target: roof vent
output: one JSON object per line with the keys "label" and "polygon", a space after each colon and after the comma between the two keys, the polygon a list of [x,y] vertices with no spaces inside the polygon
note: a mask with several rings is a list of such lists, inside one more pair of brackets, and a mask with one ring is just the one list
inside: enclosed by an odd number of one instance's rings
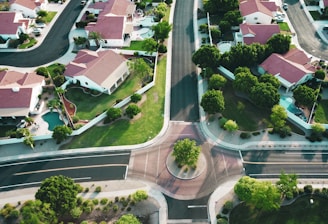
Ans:
{"label": "roof vent", "polygon": [[13,87],[12,90],[14,92],[19,92],[20,88],[18,87]]}

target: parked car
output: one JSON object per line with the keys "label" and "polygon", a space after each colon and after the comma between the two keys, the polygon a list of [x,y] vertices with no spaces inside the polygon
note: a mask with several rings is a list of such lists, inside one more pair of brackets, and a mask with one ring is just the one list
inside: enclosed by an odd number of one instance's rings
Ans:
{"label": "parked car", "polygon": [[323,28],[323,30],[328,30],[328,25],[324,25]]}
{"label": "parked car", "polygon": [[46,24],[44,23],[36,23],[35,26],[37,28],[45,28],[46,26]]}
{"label": "parked car", "polygon": [[32,32],[35,36],[40,36],[41,34],[41,29],[39,28],[34,28]]}
{"label": "parked car", "polygon": [[286,10],[288,9],[288,4],[286,3],[283,4],[283,9]]}
{"label": "parked car", "polygon": [[25,128],[27,126],[27,122],[25,120],[21,120],[16,126],[18,128]]}

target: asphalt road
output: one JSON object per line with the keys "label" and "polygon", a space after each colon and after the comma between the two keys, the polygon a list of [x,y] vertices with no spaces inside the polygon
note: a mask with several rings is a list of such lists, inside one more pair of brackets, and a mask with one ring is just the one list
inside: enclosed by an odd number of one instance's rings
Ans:
{"label": "asphalt road", "polygon": [[196,66],[192,62],[191,58],[195,48],[195,44],[193,28],[193,5],[194,1],[188,0],[180,0],[176,2],[174,17],[172,42],[172,59],[171,82],[171,97],[170,120],[177,121],[185,121],[192,122],[199,121],[199,109],[197,86]]}
{"label": "asphalt road", "polygon": [[286,12],[290,21],[292,24],[297,34],[298,41],[302,48],[308,53],[319,58],[323,59],[328,60],[328,46],[321,40],[313,26],[307,18],[304,11],[301,7],[299,0],[284,0],[288,5],[288,9]]}
{"label": "asphalt road", "polygon": [[305,151],[300,150],[298,151],[251,151],[243,154],[243,163],[245,170],[246,174],[252,177],[261,178],[278,178],[282,170],[288,173],[295,173],[301,178],[328,178],[328,152],[312,151]]}
{"label": "asphalt road", "polygon": [[0,65],[6,65],[20,67],[36,67],[54,61],[64,55],[67,51],[69,47],[69,41],[68,36],[70,31],[82,9],[80,5],[80,1],[76,0],[71,0],[68,4],[55,23],[41,45],[37,48],[30,51],[18,52],[0,52]]}
{"label": "asphalt road", "polygon": [[42,158],[31,161],[22,161],[14,163],[0,164],[0,171],[2,178],[0,185],[0,191],[17,189],[18,188],[39,186],[41,181],[48,177],[56,175],[62,175],[70,177],[76,180],[76,182],[85,181],[116,180],[125,179],[130,156],[130,152],[115,152],[111,153],[107,152],[106,153],[88,154],[65,157],[47,158]]}

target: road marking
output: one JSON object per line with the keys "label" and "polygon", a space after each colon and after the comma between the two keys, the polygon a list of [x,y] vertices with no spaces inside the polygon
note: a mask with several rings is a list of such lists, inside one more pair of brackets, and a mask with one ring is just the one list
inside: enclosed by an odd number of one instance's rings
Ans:
{"label": "road marking", "polygon": [[208,206],[206,205],[188,205],[188,208],[205,208]]}
{"label": "road marking", "polygon": [[[33,185],[40,184],[43,182],[31,182],[29,183],[16,184],[12,185],[1,186],[0,189],[12,188],[15,187],[28,186]],[[90,177],[84,177],[80,178],[71,178],[76,181],[79,180],[89,180],[92,178]]]}
{"label": "road marking", "polygon": [[49,172],[62,171],[67,170],[80,169],[95,168],[104,167],[119,166],[123,166],[127,167],[129,165],[125,164],[106,164],[104,165],[99,165],[83,166],[71,167],[67,167],[52,169],[41,170],[31,171],[17,173],[13,174],[15,176],[26,175],[38,173],[44,173]]}
{"label": "road marking", "polygon": [[128,164],[126,167],[125,176],[123,173],[123,177],[125,181],[126,180],[128,173],[128,166],[129,168]]}
{"label": "road marking", "polygon": [[[328,173],[297,173],[298,176],[302,175],[303,176],[328,176]],[[250,176],[279,176],[282,174],[280,173],[271,173],[273,174],[267,173],[269,174],[247,174]]]}
{"label": "road marking", "polygon": [[0,165],[0,167],[4,167],[11,166],[27,164],[33,163],[46,162],[54,161],[67,160],[78,159],[89,158],[106,157],[117,156],[124,155],[128,155],[131,153],[120,153],[118,154],[111,154],[99,155],[81,156],[66,157],[60,158],[46,159],[40,160],[36,160],[21,162],[6,164]]}
{"label": "road marking", "polygon": [[145,164],[144,172],[144,176],[145,178],[146,174],[148,163],[148,154],[149,148],[147,148],[146,157],[145,161],[146,159]]}
{"label": "road marking", "polygon": [[159,165],[160,159],[160,150],[161,152],[160,148],[162,147],[159,146],[157,159],[156,174],[156,184],[158,180]]}
{"label": "road marking", "polygon": [[[285,154],[297,154],[301,155],[306,154],[314,154],[318,153],[318,151],[313,151],[315,152],[285,152]],[[324,152],[319,152],[319,154],[318,155],[324,154],[328,154],[328,153]]]}
{"label": "road marking", "polygon": [[286,162],[257,162],[245,161],[242,163],[247,164],[258,164],[262,165],[260,164],[267,165],[328,165],[328,163],[326,162],[292,162],[294,161]]}

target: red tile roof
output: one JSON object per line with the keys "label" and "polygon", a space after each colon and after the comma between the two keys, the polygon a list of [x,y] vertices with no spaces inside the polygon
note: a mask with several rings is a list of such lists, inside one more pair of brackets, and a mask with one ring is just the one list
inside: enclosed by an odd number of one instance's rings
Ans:
{"label": "red tile roof", "polygon": [[[125,16],[129,14],[133,14],[133,13],[135,10],[135,4],[130,1],[126,0],[109,0],[105,7],[104,12],[104,14],[109,14]],[[131,6],[133,6],[133,11],[130,10],[132,10]]]}
{"label": "red tile roof", "polygon": [[101,34],[102,39],[122,39],[123,37],[124,29],[125,17],[123,16],[105,16],[98,18],[98,19],[97,23],[88,23],[90,24],[84,28],[90,32],[97,32]]}
{"label": "red tile roof", "polygon": [[44,77],[41,76],[36,74],[35,72],[27,73],[22,73],[15,71],[6,71],[6,70],[0,72],[0,89],[3,88],[5,88],[13,86],[22,87],[29,87],[32,85],[38,84],[43,82],[44,78]]}
{"label": "red tile roof", "polygon": [[44,0],[10,0],[9,3],[10,5],[14,3],[15,3],[22,6],[26,7],[26,8],[34,10],[35,9],[43,3],[44,3]]}
{"label": "red tile roof", "polygon": [[18,30],[19,26],[22,26],[23,22],[15,22],[15,20],[16,12],[2,11],[0,13],[0,34],[16,34]]}
{"label": "red tile roof", "polygon": [[12,90],[14,89],[8,88],[4,89],[0,89],[0,107],[1,109],[20,108],[29,108],[30,106],[32,92],[32,88],[21,88],[16,92]]}
{"label": "red tile roof", "polygon": [[[66,69],[64,75],[69,77],[80,76],[85,76],[99,85],[101,85],[115,70],[118,67],[123,63],[126,63],[126,59],[122,55],[118,54],[111,50],[102,51],[96,52],[92,51],[88,50],[80,50],[80,51],[76,58],[66,66]],[[96,58],[90,57],[91,60],[87,62],[83,60],[81,60],[85,62],[78,62],[83,58],[87,58],[89,54],[93,55],[97,53],[98,56]],[[81,68],[85,67],[85,69]]]}
{"label": "red tile roof", "polygon": [[[280,29],[278,24],[267,24],[269,25],[263,24],[254,24],[242,23],[244,24],[240,24],[240,29],[243,36],[244,43],[247,44],[257,43],[264,44],[275,34],[276,34],[280,33]],[[251,34],[250,38],[244,35],[248,35]]]}
{"label": "red tile roof", "polygon": [[[278,74],[287,81],[291,83],[295,83],[302,79],[306,74],[310,74],[314,73],[315,69],[314,67],[310,65],[310,59],[306,56],[304,52],[297,49],[294,49],[283,55],[277,54],[276,53],[272,54],[260,65],[264,70],[270,74],[274,75]],[[307,63],[304,62],[307,57]],[[295,60],[298,56],[300,59]]]}
{"label": "red tile roof", "polygon": [[[263,1],[257,0],[246,0],[240,2],[239,9],[242,16],[246,16],[257,12],[260,12],[267,15],[272,16],[271,5],[272,4],[267,4],[267,2],[263,4]],[[270,9],[266,7],[270,6]],[[275,11],[274,9],[273,11]]]}

